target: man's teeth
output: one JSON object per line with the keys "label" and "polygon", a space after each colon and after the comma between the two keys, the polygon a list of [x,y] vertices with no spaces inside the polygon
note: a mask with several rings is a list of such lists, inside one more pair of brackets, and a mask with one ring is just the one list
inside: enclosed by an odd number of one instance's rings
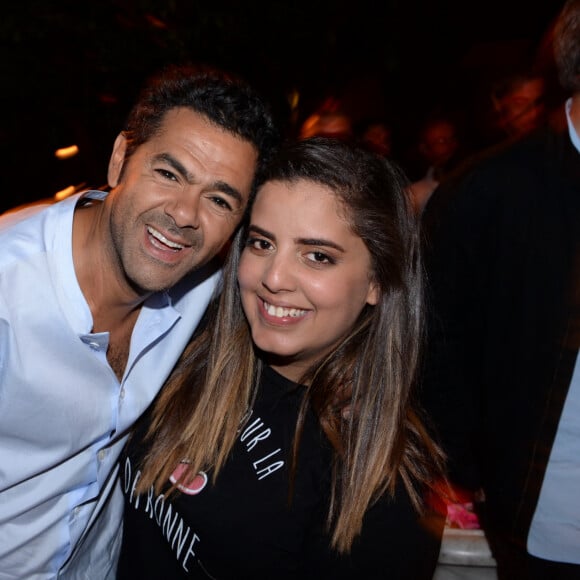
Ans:
{"label": "man's teeth", "polygon": [[279,306],[275,306],[264,302],[264,306],[268,314],[271,316],[282,318],[283,317],[297,317],[305,315],[307,311],[299,309],[293,308],[284,308]]}
{"label": "man's teeth", "polygon": [[148,225],[147,230],[150,235],[160,241],[165,245],[171,248],[178,250],[185,248],[183,245],[173,242],[169,240],[159,232]]}

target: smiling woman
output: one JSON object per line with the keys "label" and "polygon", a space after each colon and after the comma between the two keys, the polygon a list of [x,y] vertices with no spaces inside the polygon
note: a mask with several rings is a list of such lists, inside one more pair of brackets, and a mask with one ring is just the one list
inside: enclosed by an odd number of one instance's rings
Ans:
{"label": "smiling woman", "polygon": [[422,317],[420,272],[415,225],[405,194],[406,180],[391,162],[345,143],[319,137],[287,144],[267,169],[248,218],[232,246],[221,287],[207,314],[205,326],[193,338],[153,408],[134,437],[123,458],[122,484],[126,498],[124,534],[118,579],[147,573],[150,578],[186,576],[196,578],[380,578],[430,580],[438,557],[441,526],[425,527],[425,492],[442,474],[442,456],[426,433],[412,401]]}
{"label": "smiling woman", "polygon": [[301,179],[291,183],[272,181],[263,186],[253,208],[246,249],[242,253],[239,275],[242,304],[252,331],[252,339],[258,348],[275,356],[276,360],[271,366],[287,378],[298,382],[310,366],[320,360],[349,333],[366,304],[377,304],[378,288],[372,277],[370,253],[361,238],[353,232],[351,226],[342,215],[339,199],[328,187]]}

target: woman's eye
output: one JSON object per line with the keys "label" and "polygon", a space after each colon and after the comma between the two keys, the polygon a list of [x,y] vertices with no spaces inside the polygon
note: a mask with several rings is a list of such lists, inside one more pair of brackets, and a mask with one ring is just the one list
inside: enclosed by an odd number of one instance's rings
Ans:
{"label": "woman's eye", "polygon": [[256,250],[262,250],[260,251],[269,250],[271,247],[270,242],[262,238],[248,238],[245,246],[250,247]]}
{"label": "woman's eye", "polygon": [[327,264],[325,263],[331,264],[336,263],[331,257],[324,253],[319,251],[312,251],[307,254],[308,259],[318,264]]}

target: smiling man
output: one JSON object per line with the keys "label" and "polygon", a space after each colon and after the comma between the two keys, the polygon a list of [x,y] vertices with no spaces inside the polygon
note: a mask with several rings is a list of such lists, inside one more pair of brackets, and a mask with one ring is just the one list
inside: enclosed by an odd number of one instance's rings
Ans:
{"label": "smiling man", "polygon": [[[222,72],[172,66],[149,82],[131,112],[124,131],[116,138],[107,172],[110,191],[88,191],[52,205],[13,212],[0,219],[0,515],[0,578],[48,579],[60,576],[105,578],[114,564],[109,554],[120,520],[109,498],[115,482],[117,458],[132,425],[152,401],[203,314],[219,275],[214,260],[239,225],[259,171],[279,139],[269,111],[258,95],[244,83]],[[82,557],[70,559],[76,548],[82,556],[88,532],[97,540],[90,542],[90,567]],[[106,504],[106,517],[97,518]]]}

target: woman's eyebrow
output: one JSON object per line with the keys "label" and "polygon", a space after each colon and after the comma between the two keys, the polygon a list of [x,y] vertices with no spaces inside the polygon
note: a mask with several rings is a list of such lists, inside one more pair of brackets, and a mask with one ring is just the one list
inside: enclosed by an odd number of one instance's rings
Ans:
{"label": "woman's eyebrow", "polygon": [[332,241],[319,238],[299,238],[295,240],[297,243],[305,245],[320,246],[333,248],[342,252],[345,251],[343,247],[336,243]]}
{"label": "woman's eyebrow", "polygon": [[275,239],[275,235],[270,232],[256,225],[252,224],[250,224],[247,231],[252,232],[261,235],[270,239]]}

